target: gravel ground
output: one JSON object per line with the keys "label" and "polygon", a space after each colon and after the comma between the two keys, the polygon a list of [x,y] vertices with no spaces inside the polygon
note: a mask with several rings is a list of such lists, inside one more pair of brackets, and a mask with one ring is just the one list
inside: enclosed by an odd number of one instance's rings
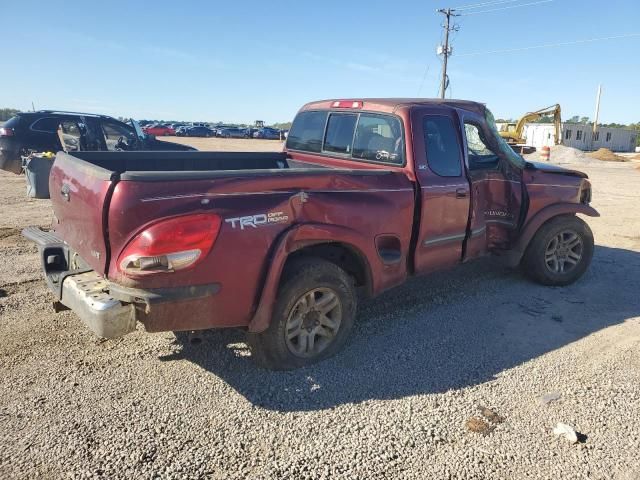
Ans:
{"label": "gravel ground", "polygon": [[[449,272],[415,280],[361,306],[355,330],[345,352],[317,366],[292,372],[268,372],[255,368],[239,331],[208,332],[200,345],[191,345],[181,336],[138,332],[114,341],[97,341],[70,311],[54,315],[41,277],[35,248],[20,238],[18,228],[31,224],[46,225],[51,219],[49,202],[24,199],[24,178],[0,173],[0,478],[375,478],[597,478],[640,479],[640,296],[640,173],[632,163],[581,165],[594,182],[594,205],[603,216],[589,221],[597,242],[592,268],[580,282],[565,288],[548,288],[529,283],[518,274],[483,260]],[[487,425],[484,434],[469,431],[465,425],[470,418],[483,418],[479,407],[492,408],[504,421]],[[571,444],[551,432],[558,422],[570,424],[581,434],[579,443]],[[558,398],[546,404],[540,398],[548,393]]]}

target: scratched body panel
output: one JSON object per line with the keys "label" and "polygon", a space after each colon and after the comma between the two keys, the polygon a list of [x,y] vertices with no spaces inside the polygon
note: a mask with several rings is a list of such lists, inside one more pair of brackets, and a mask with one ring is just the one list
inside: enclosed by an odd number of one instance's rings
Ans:
{"label": "scratched body panel", "polygon": [[[301,170],[283,175],[248,178],[240,176],[233,178],[136,184],[136,181],[121,181],[115,189],[109,212],[110,237],[112,254],[108,277],[112,280],[129,287],[156,288],[222,282],[221,291],[213,297],[185,302],[184,307],[190,316],[189,323],[193,328],[210,326],[243,326],[248,324],[260,293],[260,288],[278,237],[294,226],[308,224],[341,226],[354,232],[367,232],[366,240],[356,248],[365,249],[368,257],[379,263],[370,267],[375,270],[379,289],[385,289],[386,283],[397,284],[406,277],[406,262],[387,268],[375,254],[373,240],[377,234],[391,234],[400,238],[404,257],[409,249],[413,211],[413,187],[404,175],[391,172],[379,175],[335,174],[323,176],[310,175]],[[119,253],[134,234],[160,218],[200,212],[215,212],[224,219],[217,242],[205,260],[190,270],[138,280],[118,274],[116,266]],[[156,327],[146,326],[154,330],[166,329],[167,325],[155,318]],[[167,322],[171,322],[172,315],[167,315]],[[144,187],[144,197],[139,195]]]}

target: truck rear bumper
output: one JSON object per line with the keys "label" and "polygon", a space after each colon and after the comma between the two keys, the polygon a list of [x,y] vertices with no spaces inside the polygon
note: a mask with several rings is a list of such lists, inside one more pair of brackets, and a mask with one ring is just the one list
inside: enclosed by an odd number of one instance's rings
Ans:
{"label": "truck rear bumper", "polygon": [[[78,265],[78,259],[64,242],[52,232],[46,232],[37,227],[28,227],[22,231],[24,236],[38,245],[42,261],[42,266],[46,282],[59,304],[70,309],[97,335],[104,338],[117,338],[135,330],[137,321],[141,321],[149,331],[162,331],[170,327],[174,330],[193,330],[197,326],[184,323],[184,309],[199,304],[207,305],[208,301],[220,290],[220,284],[212,284],[182,287],[150,289],[141,289],[126,287],[113,283],[89,268],[82,268],[83,262]],[[181,316],[176,316],[176,311],[181,311]]]}
{"label": "truck rear bumper", "polygon": [[61,303],[77,314],[93,333],[100,337],[107,338],[116,338],[136,330],[136,317],[135,306],[130,303],[124,303],[112,297],[108,288],[109,282],[93,271],[68,276],[63,280]]}

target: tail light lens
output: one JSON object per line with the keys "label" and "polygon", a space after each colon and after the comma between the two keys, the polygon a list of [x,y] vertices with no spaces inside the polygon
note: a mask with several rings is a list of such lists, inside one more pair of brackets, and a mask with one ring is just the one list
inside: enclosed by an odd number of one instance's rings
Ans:
{"label": "tail light lens", "polygon": [[14,136],[15,133],[13,129],[12,128],[4,127],[0,127],[0,137],[7,137]]}
{"label": "tail light lens", "polygon": [[216,241],[221,226],[221,218],[215,214],[195,214],[171,218],[154,224],[146,228],[135,236],[125,247],[118,260],[118,267],[124,274],[133,276],[173,272],[190,268],[206,257]]}

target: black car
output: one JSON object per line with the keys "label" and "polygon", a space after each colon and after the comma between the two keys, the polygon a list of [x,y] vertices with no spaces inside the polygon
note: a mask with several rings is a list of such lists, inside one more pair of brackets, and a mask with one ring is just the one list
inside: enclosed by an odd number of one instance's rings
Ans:
{"label": "black car", "polygon": [[[168,150],[181,151],[196,150],[192,147],[158,140],[154,137],[144,134],[136,121],[125,123],[108,116],[83,113],[43,110],[41,111],[20,113],[10,119],[0,127],[0,169],[17,173],[21,173],[21,156],[29,151],[49,151],[56,152],[60,150],[75,151],[81,150],[98,151],[131,150]],[[61,126],[61,136],[57,133]]]}
{"label": "black car", "polygon": [[188,128],[183,131],[182,132],[181,136],[200,137],[211,137],[215,136],[215,131],[207,127],[199,126],[193,126],[195,127]]}
{"label": "black car", "polygon": [[217,135],[224,138],[245,138],[245,133],[244,129],[239,128],[235,127],[229,127],[227,128],[222,128],[218,129]]}

